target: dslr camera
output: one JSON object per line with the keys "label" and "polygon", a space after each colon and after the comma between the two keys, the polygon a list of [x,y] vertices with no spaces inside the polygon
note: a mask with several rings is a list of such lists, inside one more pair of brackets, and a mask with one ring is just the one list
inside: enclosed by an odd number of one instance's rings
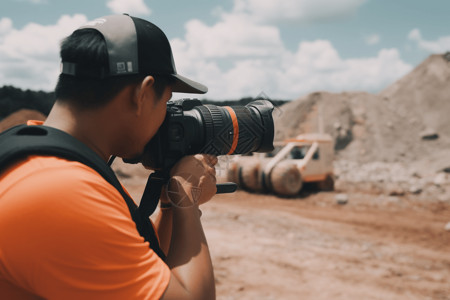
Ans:
{"label": "dslr camera", "polygon": [[143,165],[152,169],[169,171],[175,163],[185,156],[199,153],[217,155],[246,154],[252,152],[268,152],[273,150],[274,126],[272,114],[274,107],[269,100],[256,100],[244,106],[217,106],[208,104],[204,105],[197,99],[181,99],[167,102],[166,118],[156,134],[146,146],[144,153],[140,160]]}

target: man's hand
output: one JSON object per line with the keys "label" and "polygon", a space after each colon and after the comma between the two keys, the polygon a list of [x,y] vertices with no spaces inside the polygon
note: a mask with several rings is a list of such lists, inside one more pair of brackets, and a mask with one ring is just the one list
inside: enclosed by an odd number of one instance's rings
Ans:
{"label": "man's hand", "polygon": [[170,175],[171,177],[161,196],[161,201],[166,203],[170,201],[173,206],[180,207],[188,207],[202,204],[210,200],[215,195],[217,190],[216,188],[215,165],[217,162],[217,157],[205,154],[199,154],[192,156],[187,156],[181,159],[171,170]]}
{"label": "man's hand", "polygon": [[209,201],[216,192],[215,164],[217,163],[217,158],[210,155],[199,155],[183,157],[170,171],[171,179],[160,197],[163,202],[170,201],[172,208],[161,214],[157,228],[164,243],[163,249],[167,252],[166,262],[171,270],[171,279],[162,299],[215,299],[215,284],[211,257],[201,223],[198,205]]}

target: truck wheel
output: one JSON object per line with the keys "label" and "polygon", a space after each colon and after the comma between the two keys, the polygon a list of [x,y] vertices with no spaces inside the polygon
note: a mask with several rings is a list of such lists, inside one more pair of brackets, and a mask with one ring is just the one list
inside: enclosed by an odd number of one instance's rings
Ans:
{"label": "truck wheel", "polygon": [[323,191],[333,191],[334,189],[334,179],[332,175],[327,175],[325,179],[317,183],[319,189]]}
{"label": "truck wheel", "polygon": [[262,191],[263,187],[260,177],[260,168],[261,166],[259,160],[249,160],[245,162],[241,162],[239,173],[239,183],[243,188],[253,192],[258,192]]}
{"label": "truck wheel", "polygon": [[291,164],[286,164],[280,163],[274,167],[270,175],[270,180],[271,186],[274,192],[279,195],[284,196],[292,196],[297,195],[300,191],[303,184],[301,174],[295,165]]}
{"label": "truck wheel", "polygon": [[233,182],[239,184],[239,178],[238,174],[239,168],[239,164],[236,162],[231,162],[228,167],[227,172],[227,180],[231,182]]}

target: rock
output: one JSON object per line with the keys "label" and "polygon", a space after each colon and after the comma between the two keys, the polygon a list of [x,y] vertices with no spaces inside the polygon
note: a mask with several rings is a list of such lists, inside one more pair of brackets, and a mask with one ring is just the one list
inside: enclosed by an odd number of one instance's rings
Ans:
{"label": "rock", "polygon": [[414,194],[419,194],[421,193],[423,189],[420,186],[416,185],[412,185],[409,189],[409,193]]}
{"label": "rock", "polygon": [[420,135],[423,140],[435,140],[439,138],[439,135],[435,130],[431,129],[427,129],[420,134]]}
{"label": "rock", "polygon": [[421,174],[417,171],[413,171],[411,175],[412,177],[417,178],[422,178]]}
{"label": "rock", "polygon": [[445,60],[446,59],[448,61],[450,61],[450,52],[446,52],[443,56]]}
{"label": "rock", "polygon": [[407,277],[409,280],[415,281],[419,281],[423,279],[421,276],[417,275],[411,275]]}
{"label": "rock", "polygon": [[440,195],[436,198],[441,202],[450,202],[450,195],[449,193],[445,193]]}
{"label": "rock", "polygon": [[348,203],[348,195],[346,194],[337,194],[335,197],[336,203],[340,205],[344,205]]}
{"label": "rock", "polygon": [[405,195],[405,191],[400,186],[392,185],[388,190],[388,195],[391,196],[401,196]]}
{"label": "rock", "polygon": [[447,175],[446,173],[442,172],[443,173],[438,173],[434,178],[433,183],[437,186],[441,186],[447,183],[448,182]]}
{"label": "rock", "polygon": [[424,188],[424,193],[425,191],[427,195],[441,195],[444,191],[444,189],[442,187],[434,185],[426,185]]}
{"label": "rock", "polygon": [[450,222],[448,222],[445,226],[444,228],[446,231],[450,231]]}

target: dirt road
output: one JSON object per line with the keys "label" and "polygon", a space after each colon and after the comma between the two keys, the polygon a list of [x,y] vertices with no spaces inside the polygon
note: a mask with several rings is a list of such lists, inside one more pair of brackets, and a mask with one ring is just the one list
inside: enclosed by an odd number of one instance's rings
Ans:
{"label": "dirt road", "polygon": [[405,197],[392,197],[362,194],[350,194],[348,205],[335,204],[335,193],[318,193],[295,199],[287,200],[268,195],[258,195],[239,191],[234,194],[217,196],[202,207],[204,228],[209,242],[214,262],[218,299],[450,299],[450,232],[444,230],[445,223],[450,222],[450,205],[433,201],[419,203]]}

